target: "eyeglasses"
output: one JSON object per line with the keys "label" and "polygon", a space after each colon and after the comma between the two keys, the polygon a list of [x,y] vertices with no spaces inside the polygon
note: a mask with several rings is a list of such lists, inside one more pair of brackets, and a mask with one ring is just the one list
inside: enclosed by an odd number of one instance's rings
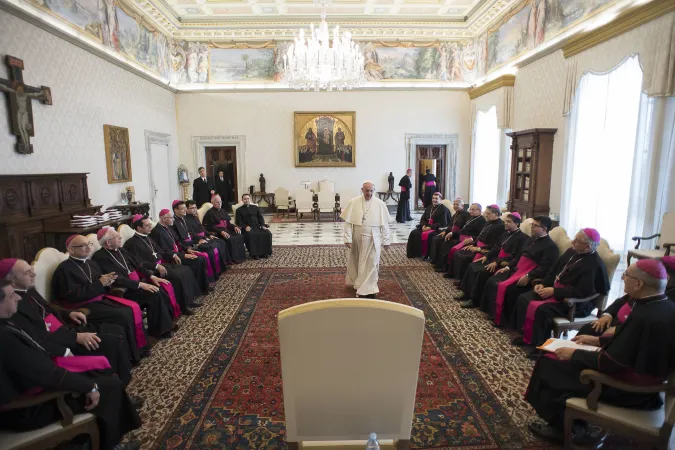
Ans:
{"label": "eyeglasses", "polygon": [[544,226],[538,224],[532,223],[531,226],[533,228],[544,228]]}
{"label": "eyeglasses", "polygon": [[90,242],[89,243],[78,245],[80,246],[71,246],[71,248],[84,248],[88,247],[93,248],[94,246],[94,244]]}
{"label": "eyeglasses", "polygon": [[627,271],[624,271],[621,276],[621,279],[629,278],[638,279],[637,277],[632,276],[627,273]]}

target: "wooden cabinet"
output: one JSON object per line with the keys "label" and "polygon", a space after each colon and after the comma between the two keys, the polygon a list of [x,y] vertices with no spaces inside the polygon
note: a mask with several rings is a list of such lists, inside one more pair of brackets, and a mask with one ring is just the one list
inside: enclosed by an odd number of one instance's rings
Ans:
{"label": "wooden cabinet", "polygon": [[510,211],[519,212],[523,219],[540,215],[549,215],[549,204],[554,136],[558,129],[531,129],[506,134],[512,138],[511,152],[511,167],[509,200],[507,206]]}
{"label": "wooden cabinet", "polygon": [[24,259],[31,262],[39,250],[46,245],[45,224],[57,222],[68,222],[72,214],[83,213],[91,214],[97,212],[99,208],[91,205],[88,194],[86,173],[73,173],[69,174],[20,175],[0,176],[0,258],[12,257]]}

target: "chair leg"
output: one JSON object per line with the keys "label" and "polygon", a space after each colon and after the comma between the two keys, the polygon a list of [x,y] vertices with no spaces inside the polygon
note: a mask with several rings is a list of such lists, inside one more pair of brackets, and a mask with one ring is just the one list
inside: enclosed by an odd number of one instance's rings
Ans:
{"label": "chair leg", "polygon": [[574,420],[573,415],[568,412],[570,411],[566,409],[564,417],[564,448],[567,450],[574,449],[573,439],[572,428]]}
{"label": "chair leg", "polygon": [[562,333],[562,330],[556,327],[555,329],[554,327],[553,334],[554,338],[560,338]]}
{"label": "chair leg", "polygon": [[396,444],[397,448],[397,450],[409,450],[410,448],[410,440],[398,440]]}
{"label": "chair leg", "polygon": [[288,449],[291,450],[298,450],[300,449],[299,444],[298,442],[287,442]]}

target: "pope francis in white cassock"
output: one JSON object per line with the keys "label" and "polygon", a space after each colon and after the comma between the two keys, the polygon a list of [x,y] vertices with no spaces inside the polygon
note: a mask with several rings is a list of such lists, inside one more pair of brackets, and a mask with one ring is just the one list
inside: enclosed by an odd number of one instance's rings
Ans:
{"label": "pope francis in white cassock", "polygon": [[365,182],[362,187],[362,195],[351,199],[341,216],[345,220],[344,233],[344,241],[348,249],[346,284],[355,288],[357,297],[365,297],[374,298],[379,291],[377,284],[381,249],[381,245],[388,246],[390,242],[390,232],[388,223],[391,220],[385,202],[373,197],[375,187],[372,182]]}

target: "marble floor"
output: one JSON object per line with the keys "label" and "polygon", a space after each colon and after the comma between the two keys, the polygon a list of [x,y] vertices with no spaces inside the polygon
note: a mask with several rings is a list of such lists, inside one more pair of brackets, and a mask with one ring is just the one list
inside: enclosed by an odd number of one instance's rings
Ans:
{"label": "marble floor", "polygon": [[[320,222],[306,222],[274,223],[270,224],[270,230],[273,234],[274,238],[274,245],[343,245],[343,222],[334,222],[325,220]],[[406,243],[411,230],[415,228],[421,218],[422,212],[417,212],[412,214],[413,220],[404,224],[401,224],[394,221],[390,222],[391,238],[391,243]],[[267,223],[271,222],[272,216],[264,216]]]}

